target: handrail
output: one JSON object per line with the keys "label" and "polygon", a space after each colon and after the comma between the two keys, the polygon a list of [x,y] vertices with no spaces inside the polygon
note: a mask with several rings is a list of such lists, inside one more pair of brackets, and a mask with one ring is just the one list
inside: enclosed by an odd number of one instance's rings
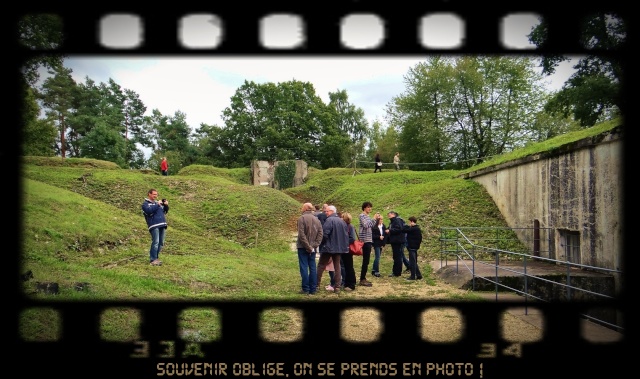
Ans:
{"label": "handrail", "polygon": [[[571,269],[588,270],[601,273],[622,275],[623,271],[565,261],[478,244],[482,240],[484,245],[487,241],[492,241],[519,247],[523,246],[522,250],[527,252],[526,242],[521,240],[523,233],[534,230],[534,228],[502,228],[498,227],[476,228],[454,227],[456,228],[441,228],[441,250],[440,255],[441,267],[448,264],[449,257],[456,257],[456,274],[461,265],[472,274],[472,289],[476,291],[476,279],[480,279],[495,285],[496,295],[496,302],[498,298],[498,289],[502,288],[525,297],[525,304],[529,298],[545,302],[554,300],[530,294],[529,286],[534,280],[562,288],[569,301],[573,299],[572,291],[591,296],[609,299],[614,299],[614,296],[579,287],[571,283]],[[566,267],[565,282],[554,281],[537,275],[533,275],[527,272],[527,263],[529,261],[540,261]],[[522,276],[524,280],[524,290],[498,282],[499,270]],[[476,264],[495,267],[495,278],[477,275]],[[504,266],[500,264],[501,257],[510,261],[523,261],[522,271]],[[582,314],[583,317],[593,320],[599,323],[621,331],[623,327],[589,315]],[[511,234],[511,238],[490,238],[486,237],[487,232],[493,232],[499,230]],[[484,234],[479,238],[470,237],[464,231]],[[539,230],[552,230],[548,228],[537,228]],[[478,256],[485,258],[481,260]],[[470,260],[471,264],[466,263]],[[455,233],[452,237],[451,233]]]}

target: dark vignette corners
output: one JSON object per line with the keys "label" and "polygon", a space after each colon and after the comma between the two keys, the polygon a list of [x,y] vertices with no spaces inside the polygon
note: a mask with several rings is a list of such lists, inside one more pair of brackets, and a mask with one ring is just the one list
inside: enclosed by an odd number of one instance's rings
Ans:
{"label": "dark vignette corners", "polygon": [[[161,341],[175,340],[178,351],[186,346],[177,337],[176,315],[184,308],[203,306],[220,309],[223,317],[222,339],[202,346],[207,355],[205,361],[252,362],[396,362],[473,363],[476,369],[471,377],[495,377],[499,375],[538,375],[563,373],[601,375],[622,373],[623,357],[631,338],[627,335],[622,342],[601,345],[590,343],[581,338],[579,328],[580,313],[587,308],[604,304],[536,304],[545,315],[546,323],[542,341],[523,345],[521,357],[502,353],[511,346],[498,333],[500,315],[507,305],[500,303],[415,303],[342,302],[317,304],[312,302],[144,302],[132,304],[126,302],[84,303],[37,302],[24,298],[19,289],[17,278],[17,260],[14,256],[10,284],[18,299],[13,323],[5,326],[15,338],[9,354],[30,362],[25,370],[34,375],[59,373],[69,377],[91,374],[157,377],[156,366],[162,354]],[[539,1],[527,6],[515,5],[497,7],[493,4],[457,1],[402,2],[370,4],[364,1],[316,3],[258,2],[239,8],[214,3],[196,8],[174,3],[168,12],[159,3],[144,7],[110,4],[81,5],[82,15],[78,16],[78,5],[51,4],[36,11],[58,13],[63,18],[67,40],[61,51],[67,54],[178,55],[201,54],[245,56],[276,55],[413,55],[453,51],[426,51],[416,43],[415,18],[430,12],[454,11],[467,21],[467,41],[457,53],[511,53],[498,43],[498,23],[503,16],[515,12],[538,12],[550,23],[550,41],[544,50],[525,54],[553,53],[576,54],[587,52],[577,42],[580,17],[595,11],[617,12],[626,18],[631,15],[621,1],[608,1],[603,4],[558,8],[557,2]],[[309,40],[308,46],[298,51],[265,51],[256,43],[256,19],[273,12],[289,12],[303,15],[307,23]],[[100,341],[98,329],[99,314],[105,309],[118,306],[135,307],[142,312],[142,336],[150,345],[150,358],[132,358],[132,344]],[[385,15],[389,33],[384,48],[365,52],[344,51],[338,43],[338,21],[346,14],[365,11]],[[214,12],[225,20],[227,39],[216,51],[194,53],[178,47],[175,30],[178,17],[195,12]],[[96,44],[97,23],[102,15],[111,12],[120,13],[135,12],[145,19],[145,44],[134,51],[108,51]],[[261,341],[258,331],[258,314],[265,308],[276,306],[302,308],[306,322],[303,341],[289,344],[275,344]],[[451,344],[434,344],[420,340],[417,334],[417,314],[432,306],[450,306],[459,310],[466,320],[465,333],[461,341]],[[385,329],[380,341],[365,345],[349,343],[340,339],[336,326],[341,311],[350,307],[375,307],[382,313]],[[37,343],[21,341],[17,334],[17,313],[32,306],[55,308],[63,318],[61,341]],[[19,183],[19,158],[3,149],[0,154],[13,169],[14,183]],[[606,305],[629,314],[624,294],[620,299]],[[19,235],[19,221],[4,230],[13,239]],[[496,356],[485,357],[482,353],[487,345],[496,347]],[[12,57],[19,62],[29,53],[18,49]],[[626,62],[628,51],[613,52]],[[19,202],[15,202],[15,221],[20,219]],[[19,9],[17,17],[36,10]],[[188,362],[192,359],[175,358],[175,362]],[[627,69],[629,84],[635,76]],[[15,188],[14,197],[20,197],[19,188]],[[628,324],[630,334],[635,327]]]}

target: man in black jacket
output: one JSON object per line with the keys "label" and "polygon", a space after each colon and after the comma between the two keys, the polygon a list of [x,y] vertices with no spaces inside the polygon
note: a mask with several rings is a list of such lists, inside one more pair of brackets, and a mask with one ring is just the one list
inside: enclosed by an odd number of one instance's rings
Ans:
{"label": "man in black jacket", "polygon": [[407,249],[409,253],[409,261],[410,277],[406,280],[418,280],[422,279],[422,275],[418,266],[417,256],[417,252],[420,247],[422,239],[422,235],[421,231],[419,227],[416,223],[417,221],[416,217],[412,216],[409,219],[409,225],[405,225],[403,229],[406,233],[407,237],[406,241],[407,243]]}
{"label": "man in black jacket", "polygon": [[403,266],[402,258],[405,241],[404,221],[398,217],[398,213],[394,211],[391,211],[387,214],[390,221],[387,231],[389,236],[388,241],[391,245],[393,262],[392,274],[388,275],[391,277],[400,277],[402,273],[402,264]]}

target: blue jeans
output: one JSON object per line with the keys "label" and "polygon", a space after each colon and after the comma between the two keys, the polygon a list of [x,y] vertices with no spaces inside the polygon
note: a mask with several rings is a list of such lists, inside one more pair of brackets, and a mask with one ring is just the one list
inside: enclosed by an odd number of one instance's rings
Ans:
{"label": "blue jeans", "polygon": [[298,254],[299,266],[301,278],[301,286],[303,291],[309,293],[316,293],[317,281],[316,274],[317,276],[316,260],[315,262],[316,255],[315,251],[309,253],[303,248],[298,248]]}
{"label": "blue jeans", "polygon": [[405,249],[408,249],[404,243],[402,246],[402,261],[404,265],[407,270],[410,269],[410,262],[407,258],[405,254]]}
{"label": "blue jeans", "polygon": [[374,259],[372,267],[372,274],[375,273],[379,273],[379,264],[382,250],[383,246],[375,246],[374,244]]}
{"label": "blue jeans", "polygon": [[160,253],[164,245],[166,228],[162,227],[158,227],[150,230],[151,238],[151,245],[149,254],[150,256],[150,262],[154,261],[154,260],[158,259]]}

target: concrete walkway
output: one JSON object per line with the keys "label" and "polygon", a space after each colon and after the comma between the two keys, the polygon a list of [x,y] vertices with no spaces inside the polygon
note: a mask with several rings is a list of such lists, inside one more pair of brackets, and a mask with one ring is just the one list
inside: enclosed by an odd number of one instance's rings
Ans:
{"label": "concrete walkway", "polygon": [[[431,261],[431,265],[435,274],[444,281],[460,288],[464,286],[473,278],[467,267],[471,267],[472,261],[459,261],[456,269],[456,261],[446,263],[439,261]],[[584,318],[581,322],[581,329],[583,338],[592,343],[612,343],[621,341],[624,336],[619,332]],[[508,312],[514,316],[540,329],[544,329],[544,315],[534,305],[524,307],[517,307],[509,308]],[[522,302],[524,297],[518,293],[503,291],[475,291],[473,292],[488,300],[504,302]],[[565,274],[567,269],[545,263],[539,264],[532,262],[527,265],[527,274],[538,275],[558,273]],[[492,276],[496,275],[495,267],[476,264],[474,268],[477,276]],[[517,273],[499,270],[498,275],[518,275]],[[519,262],[512,265],[511,270],[516,271],[523,265]],[[508,262],[500,265],[509,266]],[[585,274],[592,275],[590,272]]]}

